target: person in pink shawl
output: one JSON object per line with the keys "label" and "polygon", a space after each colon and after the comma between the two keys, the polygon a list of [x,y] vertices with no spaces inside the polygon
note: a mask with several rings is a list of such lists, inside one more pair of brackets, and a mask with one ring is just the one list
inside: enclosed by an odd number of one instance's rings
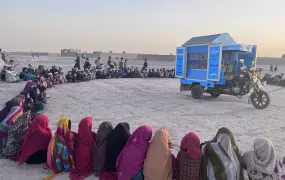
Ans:
{"label": "person in pink shawl", "polygon": [[118,178],[118,180],[142,180],[143,178],[142,172],[143,165],[149,145],[149,142],[152,136],[152,131],[151,127],[147,126],[141,126],[133,132],[126,145],[121,153],[117,159],[116,166]]}

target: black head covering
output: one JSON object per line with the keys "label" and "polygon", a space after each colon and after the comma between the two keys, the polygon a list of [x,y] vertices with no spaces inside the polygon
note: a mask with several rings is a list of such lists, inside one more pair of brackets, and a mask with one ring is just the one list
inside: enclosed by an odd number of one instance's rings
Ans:
{"label": "black head covering", "polygon": [[113,131],[113,127],[111,123],[108,121],[101,123],[97,132],[95,143],[92,149],[93,161],[93,168],[95,176],[97,176],[98,177],[100,175],[104,168],[106,154],[107,142],[108,135]]}
{"label": "black head covering", "polygon": [[115,128],[108,136],[107,141],[107,145],[105,161],[105,170],[109,172],[116,172],[116,161],[119,155],[125,146],[130,136],[130,127],[128,123],[119,123]]}

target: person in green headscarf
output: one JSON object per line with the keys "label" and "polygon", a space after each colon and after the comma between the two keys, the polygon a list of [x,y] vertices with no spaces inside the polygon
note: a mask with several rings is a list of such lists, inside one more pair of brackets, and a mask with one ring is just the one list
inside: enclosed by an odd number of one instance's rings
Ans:
{"label": "person in green headscarf", "polygon": [[206,142],[202,144],[203,160],[203,169],[204,179],[215,180],[244,180],[243,170],[241,161],[241,157],[239,149],[237,146],[232,133],[229,129],[224,127],[219,129],[215,137],[210,141]]}
{"label": "person in green headscarf", "polygon": [[43,110],[45,106],[44,103],[37,103],[34,105],[34,109],[33,107],[32,112],[37,112]]}

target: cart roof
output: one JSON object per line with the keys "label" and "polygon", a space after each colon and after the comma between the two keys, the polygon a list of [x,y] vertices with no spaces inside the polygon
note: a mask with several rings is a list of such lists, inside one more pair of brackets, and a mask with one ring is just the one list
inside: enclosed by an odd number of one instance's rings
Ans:
{"label": "cart roof", "polygon": [[252,52],[253,47],[257,47],[254,45],[250,45],[240,44],[237,44],[233,45],[224,45],[223,47],[223,51],[239,51],[248,52]]}
{"label": "cart roof", "polygon": [[216,44],[220,44],[235,45],[236,43],[231,36],[227,33],[220,33],[222,34],[217,34],[204,36],[194,37],[189,40],[182,45],[182,47],[184,47],[196,45],[203,45]]}

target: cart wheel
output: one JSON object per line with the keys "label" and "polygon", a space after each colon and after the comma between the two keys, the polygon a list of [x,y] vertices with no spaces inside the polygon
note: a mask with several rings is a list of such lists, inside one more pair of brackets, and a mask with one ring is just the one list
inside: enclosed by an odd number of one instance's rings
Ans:
{"label": "cart wheel", "polygon": [[194,99],[199,99],[203,97],[204,89],[199,85],[194,85],[191,89],[191,94]]}
{"label": "cart wheel", "polygon": [[258,109],[264,109],[268,107],[270,103],[270,97],[267,92],[263,91],[259,91],[258,93],[252,93],[251,96],[251,102],[254,107]]}
{"label": "cart wheel", "polygon": [[218,92],[213,92],[209,94],[214,98],[216,98],[220,96],[220,93]]}

